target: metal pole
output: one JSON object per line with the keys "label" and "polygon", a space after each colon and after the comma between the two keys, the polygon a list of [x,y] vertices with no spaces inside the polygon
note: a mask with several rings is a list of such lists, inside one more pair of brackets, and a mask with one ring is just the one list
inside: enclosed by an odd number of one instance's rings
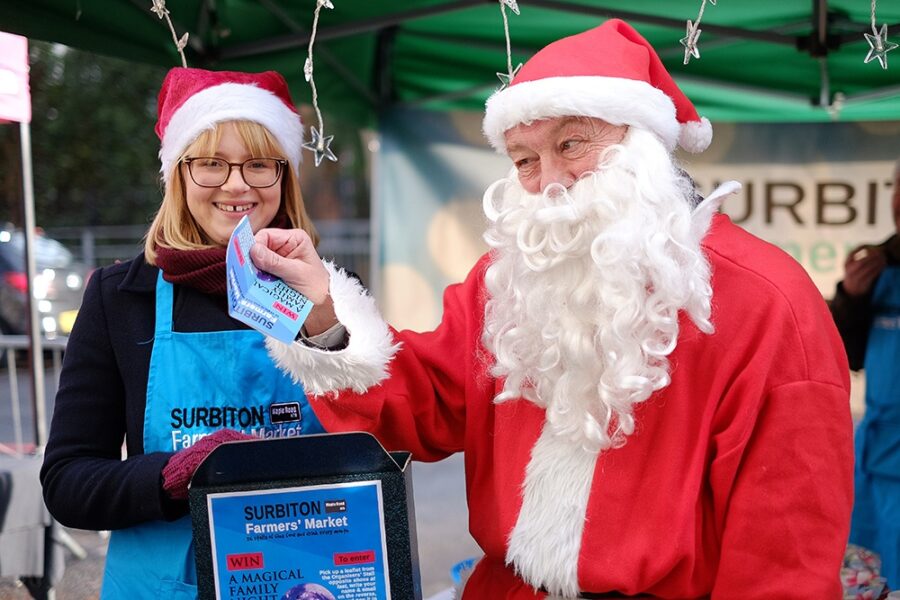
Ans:
{"label": "metal pole", "polygon": [[88,267],[93,268],[97,265],[95,251],[95,237],[93,231],[87,228],[83,228],[81,234],[81,259]]}
{"label": "metal pole", "polygon": [[382,275],[381,254],[382,250],[381,243],[383,222],[382,209],[382,193],[380,187],[383,183],[383,175],[381,171],[384,164],[382,153],[383,149],[382,142],[381,123],[367,145],[370,155],[370,232],[369,287],[371,294],[382,308],[384,307],[384,299],[382,293],[384,286],[381,280]]}
{"label": "metal pole", "polygon": [[34,437],[37,453],[42,453],[47,439],[47,432],[41,324],[39,320],[33,289],[36,272],[34,249],[34,239],[35,225],[33,179],[31,155],[30,127],[28,123],[21,122],[20,129],[24,199],[24,231],[27,281],[27,301],[29,320],[30,353],[33,413],[34,421]]}

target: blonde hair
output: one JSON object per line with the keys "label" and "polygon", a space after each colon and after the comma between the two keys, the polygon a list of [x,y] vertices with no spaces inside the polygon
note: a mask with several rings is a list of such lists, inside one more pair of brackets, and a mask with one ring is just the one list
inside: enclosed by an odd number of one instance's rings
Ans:
{"label": "blonde hair", "polygon": [[[233,124],[239,137],[252,156],[285,158],[285,153],[272,134],[260,124],[244,120],[218,122],[213,128],[204,131],[183,152],[172,168],[161,205],[145,236],[144,249],[146,261],[152,265],[156,264],[156,247],[165,247],[178,250],[205,249],[219,247],[208,240],[188,209],[181,159],[190,156],[214,155],[221,139],[223,127],[227,124]],[[299,184],[298,174],[294,172],[289,161],[282,175],[282,196],[278,214],[284,214],[292,227],[305,230],[310,236],[314,244],[318,244],[319,238],[314,226],[306,211]]]}

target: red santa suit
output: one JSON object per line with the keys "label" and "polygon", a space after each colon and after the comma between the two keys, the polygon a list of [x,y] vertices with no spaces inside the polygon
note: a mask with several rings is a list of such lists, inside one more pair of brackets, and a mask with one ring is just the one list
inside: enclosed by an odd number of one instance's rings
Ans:
{"label": "red santa suit", "polygon": [[[533,581],[556,581],[569,564],[581,597],[623,597],[742,600],[839,599],[842,592],[838,576],[848,531],[852,499],[852,451],[848,369],[843,348],[823,299],[799,265],[778,249],[754,237],[717,214],[701,246],[711,265],[714,335],[703,334],[682,314],[677,347],[670,356],[672,383],[635,408],[636,429],[623,446],[592,455],[566,441],[542,434],[544,410],[524,399],[495,404],[503,383],[489,375],[490,356],[481,341],[486,296],[484,275],[491,259],[485,255],[462,284],[449,287],[445,293],[443,322],[431,333],[388,330],[364,292],[340,273],[333,273],[331,288],[337,315],[350,331],[350,345],[344,351],[330,352],[270,341],[270,351],[278,362],[303,380],[318,418],[329,432],[361,430],[375,434],[387,448],[410,450],[417,460],[434,461],[464,451],[471,535],[485,552],[465,588],[463,600],[544,598],[548,594],[526,583],[516,572],[527,571]],[[522,548],[511,535],[517,524],[546,532]],[[528,468],[541,476],[526,479]]]}
{"label": "red santa suit", "polygon": [[[735,600],[839,600],[842,595],[839,573],[849,528],[852,498],[852,457],[848,367],[842,345],[822,297],[798,264],[778,249],[750,235],[719,214],[701,243],[711,270],[713,334],[702,332],[681,312],[676,347],[668,357],[671,382],[634,407],[635,428],[620,447],[594,452],[548,425],[541,403],[523,399],[494,402],[505,381],[490,376],[494,356],[482,342],[487,292],[484,278],[492,257],[484,256],[462,284],[447,288],[441,325],[427,334],[389,330],[363,290],[333,271],[330,290],[338,318],[350,332],[348,348],[334,353],[270,341],[272,356],[304,383],[317,416],[328,431],[372,431],[388,448],[410,450],[418,460],[432,461],[464,451],[471,533],[485,553],[465,587],[464,600],[522,600],[546,597],[623,597]],[[542,119],[584,117],[652,133],[667,153],[679,146],[697,153],[710,144],[712,128],[678,87],[649,43],[627,24],[615,18],[595,28],[552,43],[533,56],[506,86],[488,99],[483,128],[493,147],[504,152],[507,131]],[[649,169],[670,170],[660,159]]]}

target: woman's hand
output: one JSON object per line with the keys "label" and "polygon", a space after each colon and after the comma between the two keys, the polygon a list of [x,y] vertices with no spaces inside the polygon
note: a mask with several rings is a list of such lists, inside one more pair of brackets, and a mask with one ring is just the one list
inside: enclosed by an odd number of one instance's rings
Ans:
{"label": "woman's hand", "polygon": [[193,475],[200,464],[216,447],[225,442],[257,439],[252,436],[232,429],[222,429],[202,437],[190,447],[177,452],[169,459],[162,470],[163,488],[170,498],[178,500],[188,499],[188,486]]}
{"label": "woman's hand", "polygon": [[255,234],[256,243],[250,249],[251,259],[256,267],[282,279],[286,284],[311,300],[315,304],[304,326],[308,336],[318,335],[337,323],[332,301],[329,292],[330,277],[314,247],[309,235],[301,229],[263,229]]}

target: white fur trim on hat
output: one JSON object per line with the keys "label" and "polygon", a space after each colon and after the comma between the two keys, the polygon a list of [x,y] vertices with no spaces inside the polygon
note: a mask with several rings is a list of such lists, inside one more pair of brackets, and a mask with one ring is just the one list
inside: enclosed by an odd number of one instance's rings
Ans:
{"label": "white fur trim on hat", "polygon": [[670,152],[674,150],[679,138],[680,127],[673,102],[667,94],[643,81],[624,78],[596,76],[573,76],[569,77],[552,77],[515,84],[492,95],[487,101],[483,129],[492,146],[500,153],[506,152],[504,133],[509,129],[521,123],[530,123],[536,120],[570,116],[596,117],[615,125],[633,125],[650,131],[657,135]]}
{"label": "white fur trim on hat", "polygon": [[272,134],[281,146],[295,173],[299,172],[303,139],[303,129],[300,117],[272,92],[251,84],[223,83],[197,92],[185,101],[175,112],[166,127],[159,154],[161,161],[161,172],[167,183],[173,167],[187,147],[204,131],[213,128],[217,123],[233,120],[246,120],[261,124]]}
{"label": "white fur trim on hat", "polygon": [[701,117],[701,121],[690,121],[681,125],[681,129],[678,141],[679,146],[692,153],[698,153],[703,151],[710,145],[713,134],[711,124],[707,118]]}
{"label": "white fur trim on hat", "polygon": [[298,342],[287,344],[270,337],[266,341],[267,348],[276,365],[298,382],[302,383],[307,393],[317,395],[348,389],[361,393],[384,380],[388,373],[387,367],[400,345],[394,341],[389,328],[378,312],[375,301],[356,279],[351,278],[328,261],[323,261],[330,275],[330,293],[337,318],[346,328],[349,334],[349,343],[345,349],[336,351],[321,350]]}

